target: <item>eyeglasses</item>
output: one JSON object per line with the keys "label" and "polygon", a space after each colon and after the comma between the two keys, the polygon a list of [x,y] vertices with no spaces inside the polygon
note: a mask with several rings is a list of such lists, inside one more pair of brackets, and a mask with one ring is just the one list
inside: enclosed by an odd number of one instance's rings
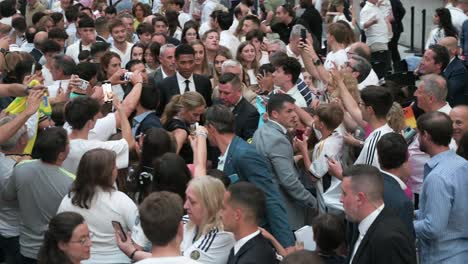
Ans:
{"label": "eyeglasses", "polygon": [[91,242],[93,235],[93,233],[91,232],[89,232],[88,236],[75,241],[68,241],[71,243],[79,243],[82,245],[80,246],[84,246],[89,242]]}
{"label": "eyeglasses", "polygon": [[346,61],[348,62],[345,62],[345,64],[348,68],[349,66],[353,71],[357,71],[356,70],[351,64],[350,61]]}

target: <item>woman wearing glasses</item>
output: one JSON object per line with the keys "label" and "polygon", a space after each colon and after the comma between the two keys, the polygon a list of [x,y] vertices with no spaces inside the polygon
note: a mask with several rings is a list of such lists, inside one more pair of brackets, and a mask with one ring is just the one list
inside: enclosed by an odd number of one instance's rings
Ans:
{"label": "woman wearing glasses", "polygon": [[115,181],[117,176],[116,155],[113,151],[98,148],[89,151],[84,154],[79,163],[75,181],[72,186],[70,193],[64,197],[59,207],[58,212],[71,211],[81,214],[84,218],[89,227],[90,231],[94,234],[91,249],[91,258],[80,263],[86,263],[101,264],[108,263],[117,264],[130,263],[130,259],[119,250],[115,241],[115,235],[112,221],[119,222],[125,234],[133,229],[138,213],[137,208],[133,201],[125,194],[115,189]]}
{"label": "woman wearing glasses", "polygon": [[83,218],[80,214],[72,212],[64,212],[57,215],[50,220],[48,230],[45,232],[43,244],[38,255],[38,264],[78,264],[83,260],[90,259],[91,239],[92,235],[89,231],[88,227]]}

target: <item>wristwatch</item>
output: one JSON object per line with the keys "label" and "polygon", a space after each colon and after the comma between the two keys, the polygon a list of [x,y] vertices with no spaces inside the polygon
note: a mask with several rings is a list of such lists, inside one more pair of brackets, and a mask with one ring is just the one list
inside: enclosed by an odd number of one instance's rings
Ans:
{"label": "wristwatch", "polygon": [[3,48],[0,48],[0,53],[4,54],[4,56],[7,52],[7,50]]}
{"label": "wristwatch", "polygon": [[313,60],[313,64],[316,66],[318,66],[322,64],[321,60],[318,58],[314,61]]}

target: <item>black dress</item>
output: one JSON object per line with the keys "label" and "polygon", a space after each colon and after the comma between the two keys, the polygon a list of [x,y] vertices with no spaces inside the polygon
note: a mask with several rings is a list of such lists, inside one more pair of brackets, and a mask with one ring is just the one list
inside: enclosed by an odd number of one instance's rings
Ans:
{"label": "black dress", "polygon": [[[189,136],[190,132],[190,124],[184,121],[179,119],[174,118],[170,120],[164,125],[164,127],[167,131],[171,132],[177,129],[182,129],[186,131]],[[180,150],[179,155],[180,156],[185,160],[186,164],[189,164],[193,163],[193,152],[191,148],[189,140],[188,141],[188,137],[186,141],[183,145]]]}

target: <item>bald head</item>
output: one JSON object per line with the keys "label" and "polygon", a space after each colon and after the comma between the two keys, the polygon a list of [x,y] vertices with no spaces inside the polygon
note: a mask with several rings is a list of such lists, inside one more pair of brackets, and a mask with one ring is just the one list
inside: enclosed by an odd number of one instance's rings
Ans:
{"label": "bald head", "polygon": [[354,42],[350,47],[349,53],[353,54],[358,55],[364,58],[369,62],[371,61],[371,51],[369,47],[369,46],[362,42]]}
{"label": "bald head", "polygon": [[48,33],[44,31],[40,31],[39,33],[38,31],[34,37],[34,44],[36,48],[41,49],[42,49],[42,46],[48,38]]}
{"label": "bald head", "polygon": [[466,105],[460,105],[453,108],[450,113],[450,117],[453,123],[453,137],[457,144],[459,144],[464,134],[468,132],[468,106]]}
{"label": "bald head", "polygon": [[454,37],[445,37],[438,42],[438,44],[444,46],[449,52],[450,58],[452,59],[453,57],[457,55],[458,47],[458,40]]}

